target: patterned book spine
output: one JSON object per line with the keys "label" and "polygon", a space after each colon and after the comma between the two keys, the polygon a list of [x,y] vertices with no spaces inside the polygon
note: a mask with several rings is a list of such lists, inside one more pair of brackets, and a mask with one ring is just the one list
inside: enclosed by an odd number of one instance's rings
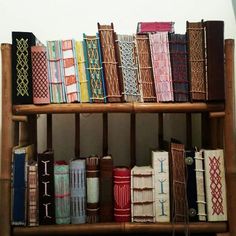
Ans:
{"label": "patterned book spine", "polygon": [[174,22],[138,22],[137,29],[137,33],[139,34],[147,33],[164,32],[168,32],[173,33],[174,31]]}
{"label": "patterned book spine", "polygon": [[31,51],[31,46],[35,46],[36,42],[35,36],[30,32],[12,32],[12,90],[13,104],[33,104],[33,96],[32,75]]}
{"label": "patterned book spine", "polygon": [[112,22],[111,25],[100,25],[98,22],[98,28],[101,45],[102,61],[104,71],[105,81],[107,101],[110,102],[121,102],[121,86],[119,81],[118,72],[118,63],[116,59],[115,40],[113,24]]}
{"label": "patterned book spine", "polygon": [[154,170],[154,178],[155,200],[155,222],[170,222],[170,187],[169,160],[169,153],[165,151],[152,151],[152,166]]}
{"label": "patterned book spine", "polygon": [[90,102],[98,102],[102,103],[106,102],[106,95],[105,84],[102,65],[101,54],[100,43],[98,34],[95,36],[90,36],[83,34],[84,40],[85,61],[86,65],[86,74],[91,90],[90,98]]}
{"label": "patterned book spine", "polygon": [[170,54],[172,77],[173,84],[174,100],[176,102],[188,102],[189,100],[189,83],[188,76],[187,55],[187,41],[186,34],[176,34],[172,33],[174,34],[169,34],[169,44]]}
{"label": "patterned book spine", "polygon": [[54,165],[54,179],[55,199],[55,210],[56,224],[69,224],[70,222],[70,198],[69,177],[69,165],[64,161],[57,161]]}
{"label": "patterned book spine", "polygon": [[75,160],[70,161],[70,176],[71,206],[71,223],[74,224],[81,224],[86,223],[86,179],[85,160],[83,159],[79,159]]}
{"label": "patterned book spine", "polygon": [[64,79],[63,64],[61,52],[61,46],[60,41],[56,40],[57,41],[48,41],[47,44],[47,48],[48,68],[49,88],[50,90],[50,99],[51,103],[62,103],[66,102],[66,96]]}
{"label": "patterned book spine", "polygon": [[73,40],[62,40],[61,42],[61,46],[63,63],[65,86],[66,95],[66,99],[68,103],[75,102],[79,102],[80,100],[80,88],[78,72],[78,65],[75,48],[75,41]]}
{"label": "patterned book spine", "polygon": [[38,217],[38,210],[39,212],[38,205],[38,169],[37,162],[33,161],[35,162],[29,163],[28,168],[28,225],[31,226],[36,226],[39,224]]}
{"label": "patterned book spine", "polygon": [[187,27],[188,61],[189,66],[190,86],[190,97],[192,101],[196,100],[200,100],[205,101],[206,97],[206,84],[205,61],[205,55],[204,30],[203,21],[199,22],[188,22],[187,20]]}
{"label": "patterned book spine", "polygon": [[139,81],[141,97],[141,101],[146,102],[152,102],[156,101],[155,88],[153,75],[153,71],[151,59],[150,48],[149,39],[148,35],[136,35],[135,41],[136,39],[137,56],[138,60],[139,76]]}
{"label": "patterned book spine", "polygon": [[123,167],[117,167],[113,169],[114,183],[114,221],[117,222],[130,222],[131,218],[131,179],[130,181],[131,176],[131,172],[129,168]]}
{"label": "patterned book spine", "polygon": [[96,156],[93,156],[86,158],[86,170],[87,190],[87,223],[94,223],[99,222],[99,180],[100,158]]}
{"label": "patterned book spine", "polygon": [[204,165],[203,152],[201,149],[199,152],[195,152],[195,163],[196,167],[195,172],[196,170],[196,176],[197,194],[198,213],[198,217],[199,221],[205,221],[207,220],[206,207],[206,198],[205,194],[204,175]]}
{"label": "patterned book spine", "polygon": [[82,103],[85,102],[89,102],[90,92],[90,88],[87,77],[86,76],[85,58],[84,53],[83,42],[81,41],[76,41],[75,46],[76,44],[76,53],[78,65],[78,69],[80,88],[80,98]]}
{"label": "patterned book spine", "polygon": [[40,225],[44,225],[55,224],[55,204],[54,183],[54,155],[52,151],[46,151],[46,152],[38,154],[38,170],[39,192],[39,223]]}
{"label": "patterned book spine", "polygon": [[139,82],[138,75],[138,66],[136,58],[136,50],[135,45],[134,36],[128,35],[117,35],[116,38],[117,46],[117,50],[119,69],[119,74],[122,81],[122,94],[124,97],[124,101],[129,102],[140,102],[141,100],[141,96],[140,94],[138,80]]}
{"label": "patterned book spine", "polygon": [[149,36],[151,52],[152,63],[153,67],[154,78],[155,88],[157,99],[158,102],[172,101],[174,100],[173,93],[173,89],[171,71],[171,67],[169,49],[168,33],[166,32],[156,32],[158,33],[150,34]]}
{"label": "patterned book spine", "polygon": [[33,103],[36,104],[46,104],[50,103],[49,84],[48,76],[47,55],[47,51],[46,47],[42,46],[32,46],[31,49],[32,70],[33,88]]}
{"label": "patterned book spine", "polygon": [[105,156],[101,158],[100,163],[100,189],[99,187],[100,193],[100,220],[102,222],[112,222],[113,220],[114,213],[113,212],[114,208],[113,203],[113,161],[111,156]]}
{"label": "patterned book spine", "polygon": [[208,221],[226,221],[227,219],[227,213],[226,184],[225,180],[224,157],[224,153],[222,149],[218,149],[216,150],[204,150],[205,177],[206,193],[207,207],[207,211]]}
{"label": "patterned book spine", "polygon": [[134,166],[131,171],[131,216],[132,222],[155,222],[154,198],[154,175],[153,168],[152,168],[148,166],[144,166],[138,167],[139,166]]}

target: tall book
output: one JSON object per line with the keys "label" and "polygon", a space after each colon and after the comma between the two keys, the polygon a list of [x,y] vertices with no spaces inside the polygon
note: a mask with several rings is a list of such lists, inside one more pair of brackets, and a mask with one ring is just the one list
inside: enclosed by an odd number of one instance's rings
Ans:
{"label": "tall book", "polygon": [[140,34],[146,33],[145,34],[149,33],[162,32],[168,32],[173,33],[174,31],[174,22],[138,22],[137,27],[137,33]]}
{"label": "tall book", "polygon": [[157,150],[153,150],[152,153],[152,167],[154,171],[154,183],[155,205],[155,222],[170,222],[170,183],[169,162],[169,154],[167,151]]}
{"label": "tall book", "polygon": [[101,45],[102,63],[104,72],[106,91],[107,101],[110,102],[121,102],[122,95],[121,94],[121,87],[118,75],[118,66],[115,47],[115,42],[114,27],[112,22],[111,25],[100,25],[98,22],[98,28],[100,41]]}
{"label": "tall book", "polygon": [[139,82],[141,98],[141,101],[146,102],[152,102],[156,101],[155,88],[153,75],[153,71],[151,59],[150,49],[149,38],[147,34],[139,35],[137,34],[135,38],[136,45],[137,51],[138,66],[139,76]]}
{"label": "tall book", "polygon": [[205,101],[206,99],[206,84],[205,61],[205,42],[204,37],[205,37],[203,20],[200,22],[188,22],[187,20],[187,32],[188,60],[189,67],[190,89],[190,99],[193,101]]}
{"label": "tall book", "polygon": [[119,71],[119,76],[121,80],[123,100],[126,102],[139,102],[141,101],[141,97],[139,89],[138,68],[138,66],[136,56],[136,51],[134,37],[133,35],[118,35],[120,34],[116,35],[116,43],[117,41],[116,47],[118,59]]}
{"label": "tall book", "polygon": [[56,224],[68,224],[71,222],[70,217],[70,197],[69,176],[69,165],[64,161],[56,161],[54,164],[54,179],[55,199],[55,214]]}
{"label": "tall book", "polygon": [[171,71],[171,65],[170,60],[169,47],[168,32],[155,32],[157,33],[149,34],[149,35],[151,54],[153,70],[154,77],[155,89],[157,100],[157,102],[163,102],[172,101],[174,100],[173,93],[173,89]]}
{"label": "tall book", "polygon": [[207,206],[207,213],[208,221],[227,221],[227,210],[226,187],[225,177],[224,158],[224,149],[213,149],[211,150],[204,150],[204,154],[205,174],[206,196]]}
{"label": "tall book", "polygon": [[189,100],[189,86],[187,58],[187,41],[186,34],[178,34],[172,33],[170,34],[169,35],[169,47],[170,53],[171,69],[173,86],[174,100],[176,102],[188,102]]}
{"label": "tall book", "polygon": [[131,221],[134,222],[155,222],[154,196],[154,172],[152,167],[148,166],[134,166],[131,170]]}
{"label": "tall book", "polygon": [[39,192],[39,224],[42,225],[46,225],[55,224],[55,201],[54,180],[54,154],[52,150],[48,150],[46,151],[38,154],[38,160],[37,158],[38,166],[38,170]]}
{"label": "tall book", "polygon": [[117,222],[130,222],[131,220],[131,172],[130,168],[126,167],[115,167],[113,170],[113,179],[114,184],[113,188],[114,192],[114,221]]}

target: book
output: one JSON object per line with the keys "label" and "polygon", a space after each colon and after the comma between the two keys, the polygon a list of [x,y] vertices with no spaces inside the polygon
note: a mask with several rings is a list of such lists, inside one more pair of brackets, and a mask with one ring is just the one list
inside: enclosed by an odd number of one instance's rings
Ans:
{"label": "book", "polygon": [[161,32],[168,32],[173,33],[174,31],[174,22],[138,22],[137,27],[137,33],[139,34]]}

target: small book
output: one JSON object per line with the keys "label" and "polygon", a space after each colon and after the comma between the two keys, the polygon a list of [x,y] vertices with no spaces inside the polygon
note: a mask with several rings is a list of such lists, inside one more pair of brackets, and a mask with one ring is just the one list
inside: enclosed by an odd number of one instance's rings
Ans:
{"label": "small book", "polygon": [[164,32],[168,32],[173,33],[174,31],[174,22],[138,22],[137,27],[137,33],[140,34],[147,33]]}

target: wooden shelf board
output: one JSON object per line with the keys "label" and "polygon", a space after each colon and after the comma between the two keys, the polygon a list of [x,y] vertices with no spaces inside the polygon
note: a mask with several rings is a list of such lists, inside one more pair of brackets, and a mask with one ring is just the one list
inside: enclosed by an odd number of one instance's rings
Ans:
{"label": "wooden shelf board", "polygon": [[219,112],[224,111],[224,103],[163,103],[122,103],[94,104],[82,103],[84,104],[78,103],[71,104],[59,104],[37,105],[13,105],[13,113],[16,115],[41,114],[58,113],[102,113],[106,112],[110,113],[133,113],[131,112],[140,113],[153,113],[157,112],[172,113],[195,112]]}

